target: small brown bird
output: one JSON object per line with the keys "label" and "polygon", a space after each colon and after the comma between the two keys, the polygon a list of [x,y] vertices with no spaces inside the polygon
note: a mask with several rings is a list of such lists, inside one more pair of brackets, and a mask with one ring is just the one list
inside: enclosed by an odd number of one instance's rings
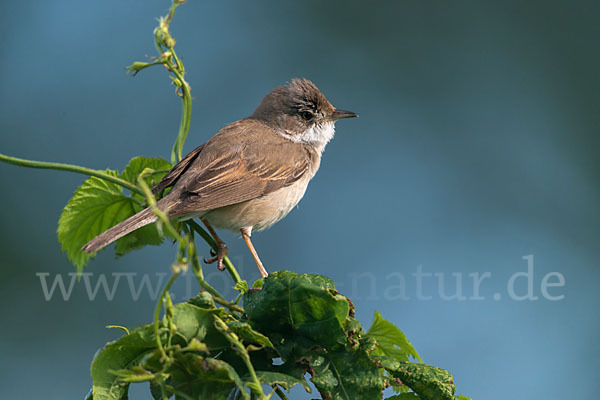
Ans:
{"label": "small brown bird", "polygon": [[[266,229],[287,215],[298,203],[303,196],[308,184],[319,168],[322,153],[327,143],[334,137],[334,121],[343,118],[358,117],[356,113],[335,109],[313,83],[305,79],[294,79],[285,85],[278,87],[267,94],[251,116],[228,125],[222,129],[207,142],[193,150],[182,160],[151,190],[154,194],[172,186],[171,192],[157,202],[157,206],[171,218],[185,220],[197,217],[202,221],[218,245],[218,251],[209,262],[216,262],[219,269],[223,270],[223,259],[227,254],[227,247],[212,227],[240,232],[250,250],[263,277],[268,275],[250,239],[252,232]],[[151,209],[147,208],[102,233],[82,248],[88,253],[95,252],[125,235],[158,219]]]}

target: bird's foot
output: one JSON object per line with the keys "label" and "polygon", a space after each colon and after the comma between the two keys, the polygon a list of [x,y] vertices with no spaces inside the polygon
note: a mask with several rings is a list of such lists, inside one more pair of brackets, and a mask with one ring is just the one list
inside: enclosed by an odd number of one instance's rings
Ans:
{"label": "bird's foot", "polygon": [[221,243],[217,243],[218,249],[216,253],[211,247],[210,254],[212,258],[206,259],[205,257],[204,262],[207,264],[211,264],[217,261],[217,268],[222,272],[225,268],[223,262],[224,257],[228,255],[228,250],[227,245],[223,242],[219,242]]}

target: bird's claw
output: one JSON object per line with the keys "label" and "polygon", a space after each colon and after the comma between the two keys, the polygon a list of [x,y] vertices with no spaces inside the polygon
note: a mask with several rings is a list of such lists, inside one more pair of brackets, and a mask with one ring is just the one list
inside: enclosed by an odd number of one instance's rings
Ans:
{"label": "bird's claw", "polygon": [[210,255],[213,257],[208,259],[204,258],[204,262],[207,264],[211,264],[217,261],[217,268],[222,272],[225,268],[223,262],[224,257],[228,254],[228,249],[225,243],[218,243],[218,251],[216,252],[211,247],[210,251]]}

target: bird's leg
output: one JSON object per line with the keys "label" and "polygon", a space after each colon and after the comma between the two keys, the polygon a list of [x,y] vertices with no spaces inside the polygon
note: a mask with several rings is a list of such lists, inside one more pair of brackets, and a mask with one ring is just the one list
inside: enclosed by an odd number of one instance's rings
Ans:
{"label": "bird's leg", "polygon": [[260,272],[263,278],[267,278],[268,274],[261,261],[252,243],[250,238],[251,234],[251,228],[244,228],[240,229],[242,237],[250,250]]}
{"label": "bird's leg", "polygon": [[215,252],[211,247],[210,253],[213,258],[208,259],[204,258],[204,262],[208,264],[214,263],[216,260],[217,264],[217,268],[221,271],[225,269],[223,265],[223,261],[224,257],[228,255],[228,250],[227,246],[224,241],[220,238],[210,224],[204,219],[200,218],[203,223],[215,241],[219,251]]}

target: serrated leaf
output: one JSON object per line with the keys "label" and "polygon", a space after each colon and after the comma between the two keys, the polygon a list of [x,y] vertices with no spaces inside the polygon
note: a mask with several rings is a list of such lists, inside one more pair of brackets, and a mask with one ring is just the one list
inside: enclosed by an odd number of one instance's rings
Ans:
{"label": "serrated leaf", "polygon": [[116,375],[112,372],[127,369],[134,365],[146,354],[153,350],[156,345],[154,340],[153,327],[149,325],[135,329],[128,335],[126,335],[115,341],[109,343],[96,354],[91,366],[91,374],[93,382],[93,400],[122,400],[126,398],[129,386],[129,382],[124,382]]}
{"label": "serrated leaf", "polygon": [[452,375],[447,371],[442,369],[424,364],[401,361],[397,361],[384,356],[373,356],[394,378],[399,378],[403,384],[409,387],[424,400],[453,400],[456,389],[454,384]]}
{"label": "serrated leaf", "polygon": [[[95,177],[90,177],[78,188],[63,210],[59,220],[58,233],[58,239],[62,246],[62,250],[67,252],[67,256],[79,271],[85,266],[91,257],[80,249],[89,241],[101,233],[132,215],[134,211],[133,200],[123,194],[121,186]],[[108,174],[117,176],[116,171],[106,170]]]}
{"label": "serrated leaf", "polygon": [[375,355],[383,355],[399,361],[409,361],[409,355],[422,362],[422,360],[410,342],[401,330],[387,320],[383,319],[380,313],[376,311],[374,317],[372,324],[365,336],[373,337],[377,342],[376,350],[372,353]]}
{"label": "serrated leaf", "polygon": [[[90,177],[78,188],[63,210],[58,225],[58,239],[69,260],[80,270],[87,264],[91,256],[81,250],[82,246],[101,233],[143,209],[145,200],[141,195],[135,193],[130,196],[125,195],[121,186],[96,177]],[[145,179],[150,183],[154,180],[160,179],[164,174],[164,170],[170,168],[170,164],[164,160],[157,158],[136,157],[132,159],[122,174],[118,175],[117,171],[111,170],[106,171],[109,175],[118,176],[132,183],[137,185],[137,177],[144,168],[151,168],[161,172]],[[115,248],[117,257],[148,244],[156,245],[161,243],[162,239],[153,223],[118,240]]]}
{"label": "serrated leaf", "polygon": [[261,383],[271,386],[274,385],[278,385],[289,391],[293,386],[298,385],[302,385],[306,391],[306,392],[311,393],[311,389],[307,382],[303,379],[298,379],[292,376],[285,374],[276,372],[264,371],[256,371],[256,375]]}

